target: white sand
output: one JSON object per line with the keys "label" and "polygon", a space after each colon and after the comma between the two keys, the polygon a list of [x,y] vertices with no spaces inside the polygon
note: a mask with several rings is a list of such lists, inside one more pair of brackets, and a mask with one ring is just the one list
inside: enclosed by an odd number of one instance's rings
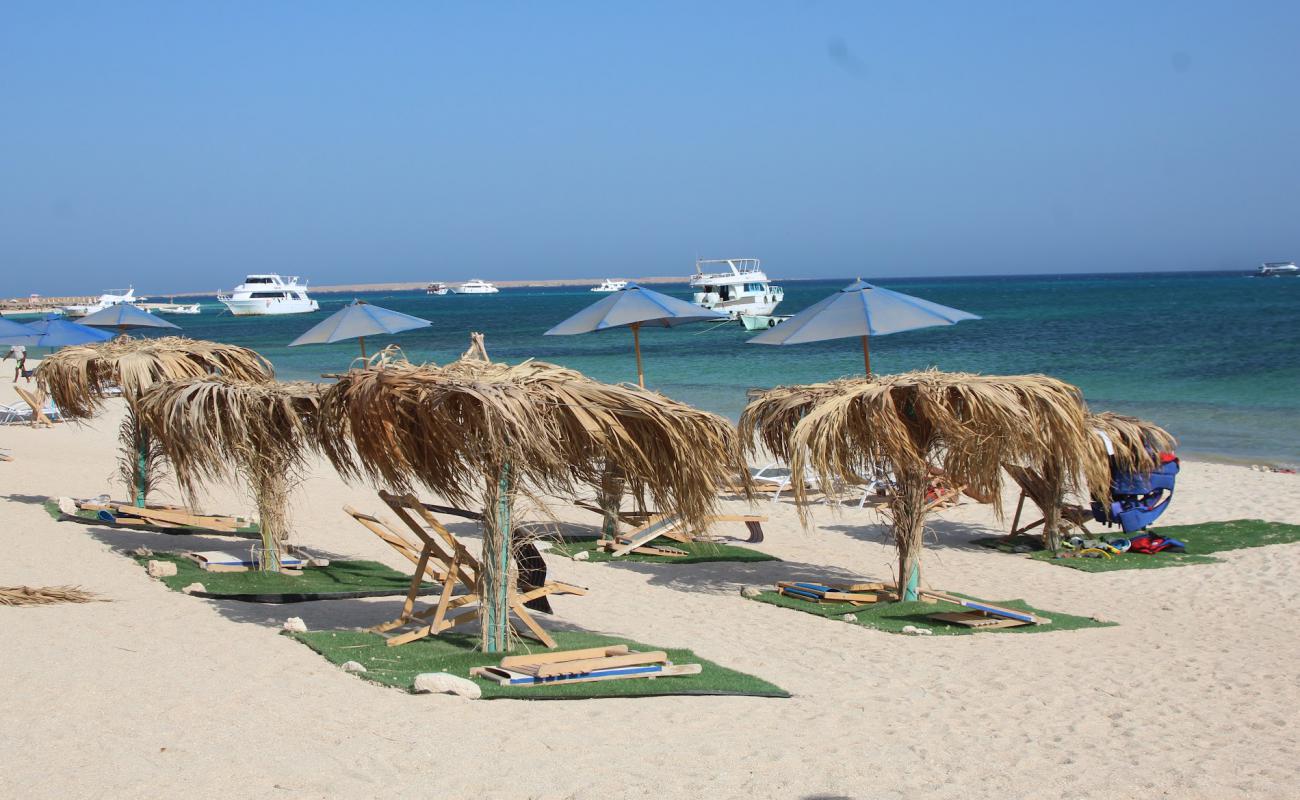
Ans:
{"label": "white sand", "polygon": [[[885,576],[893,559],[873,511],[818,512],[815,532],[800,530],[791,505],[765,503],[767,550],[784,564],[601,565],[548,557],[553,577],[591,587],[588,597],[558,597],[551,628],[569,625],[667,646],[688,646],[704,657],[767,679],[794,693],[792,700],[688,697],[570,702],[480,701],[404,694],[344,673],[276,630],[285,617],[302,616],[312,628],[364,626],[393,616],[399,601],[387,598],[274,606],[200,600],[169,591],[119,551],[142,544],[161,549],[202,545],[203,541],[54,522],[38,505],[47,495],[93,496],[110,490],[115,457],[116,409],[90,427],[0,427],[0,442],[17,460],[0,464],[0,585],[78,584],[113,599],[111,603],[0,610],[0,797],[431,797],[1284,798],[1300,794],[1297,736],[1300,544],[1227,552],[1219,565],[1089,574],[963,545],[970,538],[1002,529],[987,508],[969,502],[938,517],[925,563],[926,584],[994,599],[1023,598],[1041,608],[1116,620],[1120,627],[1040,634],[915,638],[886,634],[744,600],[737,589],[790,576]],[[1185,465],[1167,524],[1260,516],[1300,524],[1300,478],[1194,461]],[[366,487],[348,487],[322,465],[297,495],[296,540],[328,552],[406,564],[340,512],[344,502],[375,511],[380,503]],[[213,510],[250,510],[239,491],[216,494]],[[0,403],[13,399],[7,376],[0,380]],[[562,515],[588,526],[596,517]]]}

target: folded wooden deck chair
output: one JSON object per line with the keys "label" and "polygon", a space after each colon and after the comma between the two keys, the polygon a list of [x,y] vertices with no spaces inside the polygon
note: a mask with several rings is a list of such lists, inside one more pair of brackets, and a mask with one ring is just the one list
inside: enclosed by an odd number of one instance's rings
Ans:
{"label": "folded wooden deck chair", "polygon": [[[417,538],[415,542],[397,533],[372,516],[361,514],[350,508],[345,510],[362,524],[409,559],[413,558],[416,568],[399,617],[374,627],[374,631],[384,633],[412,625],[419,625],[415,630],[389,638],[387,644],[391,646],[399,645],[441,632],[477,619],[479,615],[478,577],[481,571],[480,562],[427,508],[411,495],[396,495],[380,490],[380,498]],[[542,585],[512,592],[509,605],[515,617],[525,628],[510,622],[518,634],[530,633],[548,648],[555,648],[557,644],[532,616],[527,604],[553,594],[587,594],[584,588],[554,581],[546,581]],[[415,604],[427,577],[443,584],[436,605],[416,611]],[[464,588],[464,594],[454,594],[458,585]]]}
{"label": "folded wooden deck chair", "polygon": [[[602,538],[599,547],[608,551],[614,557],[623,556],[633,552],[646,552],[657,549],[669,551],[660,553],[648,552],[653,555],[686,555],[681,551],[674,553],[668,548],[653,548],[648,545],[657,538],[663,537],[686,543],[695,542],[699,537],[697,532],[688,529],[676,515],[656,514],[635,530],[617,536],[612,539]],[[763,541],[762,522],[768,519],[762,515],[724,515],[709,516],[707,524],[722,522],[744,522],[750,534],[747,543],[757,543]]]}
{"label": "folded wooden deck chair", "polygon": [[53,423],[48,415],[52,413],[58,416],[57,410],[51,405],[47,405],[43,391],[35,394],[15,384],[13,388],[19,396],[31,409],[31,427],[52,427]]}
{"label": "folded wooden deck chair", "polygon": [[[1049,503],[1053,502],[1050,490],[1043,478],[1032,470],[1024,467],[1004,464],[1003,468],[1021,490],[1013,518],[1011,531],[1007,538],[1028,534],[1046,523],[1043,511]],[[1088,533],[1084,523],[1092,519],[1091,510],[1078,505],[1066,504],[1060,507],[1060,518],[1068,530],[1069,526],[1077,527],[1082,533]],[[1026,498],[1030,500],[1039,508],[1040,518],[1036,521],[1022,526],[1020,522]]]}

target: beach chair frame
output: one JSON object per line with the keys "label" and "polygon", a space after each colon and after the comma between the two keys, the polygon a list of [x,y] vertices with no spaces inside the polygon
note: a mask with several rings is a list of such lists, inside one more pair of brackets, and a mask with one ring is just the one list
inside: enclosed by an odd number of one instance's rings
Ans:
{"label": "beach chair frame", "polygon": [[[373,516],[345,507],[345,512],[416,565],[399,617],[370,628],[374,632],[387,633],[412,625],[419,626],[413,630],[387,639],[388,646],[397,646],[441,633],[479,618],[481,607],[477,588],[481,567],[480,561],[415,496],[393,494],[380,490],[379,497],[419,541],[412,541]],[[521,591],[512,589],[508,603],[512,613],[511,626],[521,636],[530,635],[549,648],[557,648],[557,643],[536,620],[525,605],[531,601],[554,594],[586,595],[586,589],[557,581],[547,581],[544,585]],[[417,597],[426,591],[425,579],[440,583],[441,588],[435,605],[416,610]],[[455,594],[457,585],[465,588],[465,594]]]}
{"label": "beach chair frame", "polygon": [[31,410],[31,427],[53,427],[53,422],[46,413],[44,392],[34,394],[28,390],[15,384],[14,389],[22,401],[28,405]]}

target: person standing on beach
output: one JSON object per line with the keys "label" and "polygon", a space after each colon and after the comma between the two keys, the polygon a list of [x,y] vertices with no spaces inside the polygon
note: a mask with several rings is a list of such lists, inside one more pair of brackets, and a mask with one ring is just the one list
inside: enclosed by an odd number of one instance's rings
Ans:
{"label": "person standing on beach", "polygon": [[16,384],[24,371],[26,355],[26,350],[24,345],[15,344],[11,346],[8,352],[2,360],[7,360],[11,357],[15,358],[16,362],[14,378]]}

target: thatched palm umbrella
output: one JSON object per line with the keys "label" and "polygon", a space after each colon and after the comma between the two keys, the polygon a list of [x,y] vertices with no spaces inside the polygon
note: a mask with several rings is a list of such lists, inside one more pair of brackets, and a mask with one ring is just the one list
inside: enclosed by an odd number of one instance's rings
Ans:
{"label": "thatched palm umbrella", "polygon": [[148,493],[154,486],[161,468],[161,451],[140,422],[135,409],[141,395],[156,383],[216,374],[239,380],[261,381],[273,378],[273,370],[269,362],[253,350],[237,346],[177,337],[146,339],[121,337],[107,342],[68,347],[44,359],[36,371],[38,386],[49,394],[64,416],[71,419],[90,419],[100,410],[105,400],[119,393],[126,399],[128,412],[120,431],[123,453],[119,460],[120,472],[127,485],[133,489],[135,506],[144,507]]}
{"label": "thatched palm umbrella", "polygon": [[458,504],[481,503],[483,509],[482,640],[485,651],[494,652],[509,648],[508,599],[513,505],[520,492],[573,495],[583,486],[600,485],[604,463],[617,464],[630,481],[645,488],[661,511],[680,515],[688,524],[703,524],[717,504],[716,485],[743,462],[733,427],[723,419],[647,391],[596,382],[573,370],[532,360],[512,366],[468,356],[445,367],[394,362],[348,372],[322,395],[320,415],[321,442],[327,454],[343,475],[367,478],[402,491],[421,485]]}
{"label": "thatched palm umbrella", "polygon": [[281,550],[289,532],[288,513],[290,491],[301,477],[307,450],[314,445],[315,419],[322,387],[313,383],[252,382],[207,376],[158,384],[141,397],[136,410],[141,420],[160,443],[175,471],[178,482],[192,505],[203,483],[243,478],[254,493],[259,514],[262,549],[259,567],[262,571],[279,571]]}
{"label": "thatched palm umbrella", "polygon": [[[758,395],[743,412],[740,433],[747,447],[754,448],[758,438],[776,456],[787,460],[796,476],[810,465],[824,484],[834,480],[861,484],[863,475],[891,472],[896,486],[891,508],[894,539],[899,552],[898,584],[900,599],[915,599],[920,577],[920,558],[930,479],[940,469],[954,485],[965,486],[971,494],[991,496],[999,512],[1002,463],[1057,464],[1063,475],[1100,475],[1104,467],[1087,440],[1090,435],[1081,395],[1072,385],[1044,376],[985,376],[929,370],[890,376],[851,378],[808,386],[780,387]],[[796,499],[802,499],[807,489],[795,480]]]}

